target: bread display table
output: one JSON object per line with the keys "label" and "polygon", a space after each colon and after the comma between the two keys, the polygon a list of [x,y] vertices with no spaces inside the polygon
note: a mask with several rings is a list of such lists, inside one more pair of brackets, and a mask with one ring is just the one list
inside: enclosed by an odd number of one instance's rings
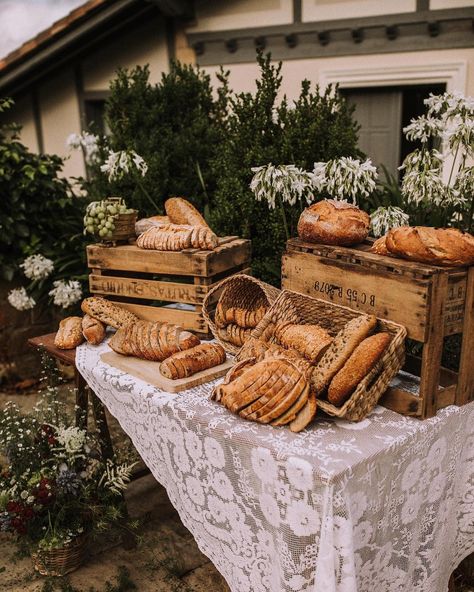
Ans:
{"label": "bread display table", "polygon": [[415,592],[446,592],[451,571],[474,550],[474,402],[461,407],[449,406],[424,423],[379,407],[366,419],[354,425],[342,420],[319,420],[301,434],[244,421],[208,399],[215,383],[208,383],[173,396],[105,364],[99,357],[109,349],[105,342],[98,347],[83,345],[76,349],[76,366],[83,377],[125,430],[157,480],[164,485],[185,526],[192,532],[200,547],[226,579],[233,592],[381,592],[408,590]]}

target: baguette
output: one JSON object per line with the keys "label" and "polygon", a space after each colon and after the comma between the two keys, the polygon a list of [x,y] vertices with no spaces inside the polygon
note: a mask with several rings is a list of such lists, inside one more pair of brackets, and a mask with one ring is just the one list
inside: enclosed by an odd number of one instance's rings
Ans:
{"label": "baguette", "polygon": [[328,401],[336,406],[341,406],[350,396],[359,383],[372,369],[382,356],[391,341],[390,335],[384,331],[364,339],[356,348],[339,372],[335,375],[330,384],[328,390]]}
{"label": "baguette", "polygon": [[128,324],[136,322],[138,318],[136,315],[121,307],[101,297],[91,297],[84,299],[81,305],[82,311],[105,324],[117,329],[125,326]]}
{"label": "baguette", "polygon": [[200,344],[198,337],[176,325],[165,323],[146,321],[138,321],[118,329],[109,342],[110,347],[117,353],[124,355],[132,356],[153,361],[161,361],[178,352],[192,348]]}
{"label": "baguette", "polygon": [[316,363],[327,349],[332,341],[331,337],[327,331],[318,325],[301,325],[289,323],[283,323],[278,325],[275,331],[275,336],[279,343],[285,347],[293,349],[297,351],[312,363]]}
{"label": "baguette", "polygon": [[361,315],[348,322],[338,333],[312,372],[310,377],[312,391],[316,396],[320,396],[332,379],[349,358],[356,347],[370,334],[374,331],[377,323],[376,317],[372,315]]}
{"label": "baguette", "polygon": [[209,227],[205,220],[196,208],[186,199],[179,197],[174,197],[166,200],[165,205],[165,209],[168,217],[173,224],[181,224],[193,226],[200,226],[208,228]]}
{"label": "baguette", "polygon": [[225,362],[226,356],[224,349],[219,344],[213,343],[203,343],[192,348],[173,354],[160,364],[160,371],[162,375],[173,380],[185,378],[203,370],[217,366]]}
{"label": "baguette", "polygon": [[217,237],[208,227],[170,224],[152,227],[147,230],[139,236],[136,243],[139,248],[145,249],[165,251],[180,251],[185,249],[194,248],[212,250],[217,247],[218,243]]}
{"label": "baguette", "polygon": [[54,344],[57,348],[65,350],[74,349],[84,341],[84,337],[82,333],[82,321],[81,317],[71,316],[60,321],[58,330],[55,336]]}
{"label": "baguette", "polygon": [[83,335],[87,342],[91,344],[96,345],[100,344],[104,339],[106,335],[106,329],[104,324],[99,320],[94,318],[87,314],[86,313],[82,320],[82,331]]}

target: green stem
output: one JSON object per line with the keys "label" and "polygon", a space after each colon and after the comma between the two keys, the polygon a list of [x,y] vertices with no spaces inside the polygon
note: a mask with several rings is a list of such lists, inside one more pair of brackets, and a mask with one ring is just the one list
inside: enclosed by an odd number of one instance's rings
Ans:
{"label": "green stem", "polygon": [[448,188],[450,185],[451,181],[458,154],[460,145],[458,143],[454,157],[453,162],[450,173],[448,181]]}
{"label": "green stem", "polygon": [[278,195],[278,199],[281,212],[285,231],[286,239],[287,240],[289,240],[290,236],[288,226],[285,209],[284,210],[284,205],[280,195]]}
{"label": "green stem", "polygon": [[140,189],[145,196],[153,206],[157,212],[159,211],[159,207],[158,206],[154,201],[149,193],[145,188],[142,182],[138,176],[137,178],[137,184]]}

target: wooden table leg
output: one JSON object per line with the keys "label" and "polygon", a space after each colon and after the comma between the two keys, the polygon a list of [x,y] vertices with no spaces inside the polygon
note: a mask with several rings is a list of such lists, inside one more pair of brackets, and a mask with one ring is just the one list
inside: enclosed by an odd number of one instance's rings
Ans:
{"label": "wooden table leg", "polygon": [[75,374],[76,402],[75,416],[76,426],[82,429],[87,429],[88,417],[88,396],[89,388],[83,376],[75,368]]}
{"label": "wooden table leg", "polygon": [[103,404],[94,392],[90,389],[90,398],[91,400],[93,413],[97,429],[99,433],[99,441],[103,459],[112,459],[114,455],[113,447],[108,427],[105,410]]}

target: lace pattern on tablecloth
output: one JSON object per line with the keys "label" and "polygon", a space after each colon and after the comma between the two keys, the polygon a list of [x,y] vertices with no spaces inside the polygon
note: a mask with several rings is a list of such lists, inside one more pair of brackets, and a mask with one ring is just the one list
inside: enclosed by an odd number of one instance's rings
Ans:
{"label": "lace pattern on tablecloth", "polygon": [[338,420],[318,420],[310,429],[295,435],[285,428],[271,428],[242,420],[208,399],[215,382],[173,396],[101,362],[99,355],[109,349],[106,343],[96,347],[85,344],[77,349],[76,364],[82,375],[125,430],[157,480],[164,485],[173,504],[200,547],[226,579],[233,592],[402,592],[446,592],[450,573],[467,554],[474,552],[474,404],[443,409],[435,418],[423,422],[377,407],[370,417],[356,424]]}

